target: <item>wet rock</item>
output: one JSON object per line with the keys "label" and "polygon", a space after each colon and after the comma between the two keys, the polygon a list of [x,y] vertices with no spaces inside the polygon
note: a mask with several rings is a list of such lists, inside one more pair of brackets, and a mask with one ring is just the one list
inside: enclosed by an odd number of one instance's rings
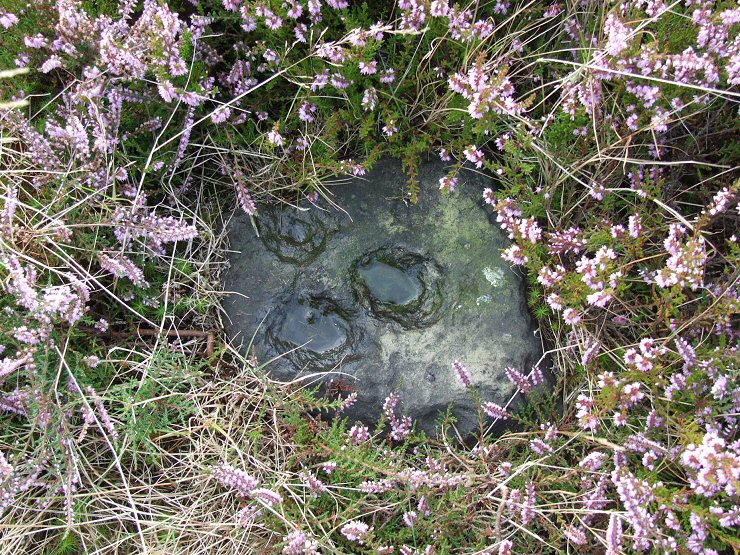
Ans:
{"label": "wet rock", "polygon": [[369,424],[378,419],[385,399],[393,390],[400,393],[403,406],[422,429],[433,434],[439,417],[452,404],[461,434],[466,435],[478,427],[478,408],[473,396],[458,383],[450,364],[457,359],[467,364],[482,399],[505,405],[516,392],[503,373],[508,365],[527,372],[542,354],[526,304],[522,278],[500,258],[500,250],[510,244],[481,200],[482,188],[492,185],[488,177],[466,170],[456,191],[450,197],[439,194],[437,183],[447,170],[438,160],[426,163],[421,167],[422,194],[418,206],[407,204],[403,194],[406,179],[397,160],[385,159],[364,179],[356,179],[332,187],[332,204],[322,201],[291,206],[262,207],[257,221],[258,237],[247,215],[236,214],[229,227],[230,267],[224,279],[227,295],[223,304],[227,317],[227,330],[235,343],[253,347],[260,361],[275,359],[268,367],[273,376],[284,381],[299,378],[342,383],[342,390],[356,389],[359,399],[346,415]]}
{"label": "wet rock", "polygon": [[321,219],[316,211],[285,210],[280,206],[266,206],[260,212],[260,216],[257,220],[257,228],[265,247],[278,257],[283,262],[301,265],[309,264],[323,251],[333,230],[331,226]]}

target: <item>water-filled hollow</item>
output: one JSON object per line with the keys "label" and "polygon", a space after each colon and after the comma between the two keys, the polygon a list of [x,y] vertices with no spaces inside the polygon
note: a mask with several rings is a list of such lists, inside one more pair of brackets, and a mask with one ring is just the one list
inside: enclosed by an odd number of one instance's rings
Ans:
{"label": "water-filled hollow", "polygon": [[401,269],[395,267],[373,258],[367,265],[358,265],[357,272],[364,282],[370,294],[381,302],[391,303],[397,305],[406,305],[416,300],[423,292],[423,286],[418,278],[405,272]]}
{"label": "water-filled hollow", "polygon": [[267,339],[277,353],[285,353],[297,370],[323,371],[332,369],[354,348],[357,337],[348,313],[329,297],[317,295],[297,296],[287,298],[271,312],[267,322]]}
{"label": "water-filled hollow", "polygon": [[420,328],[433,324],[442,316],[444,303],[444,276],[441,267],[431,258],[399,246],[391,246],[377,249],[366,254],[354,262],[351,269],[353,286],[358,299],[369,308],[375,317],[382,320],[393,320],[405,328]]}
{"label": "water-filled hollow", "polygon": [[311,263],[325,248],[331,232],[327,225],[318,218],[315,211],[299,211],[275,206],[264,209],[257,220],[257,225],[261,239],[265,246],[278,257],[281,261],[298,265],[305,265]]}

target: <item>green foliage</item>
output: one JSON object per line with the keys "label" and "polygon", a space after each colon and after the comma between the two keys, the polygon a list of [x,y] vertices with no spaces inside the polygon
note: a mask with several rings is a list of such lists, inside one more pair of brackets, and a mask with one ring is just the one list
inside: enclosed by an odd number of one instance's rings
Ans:
{"label": "green foliage", "polygon": [[44,555],[77,555],[83,552],[83,547],[78,536],[75,533],[67,531],[60,535],[58,540],[52,542],[44,552]]}
{"label": "green foliage", "polygon": [[139,379],[129,379],[121,383],[110,387],[108,394],[118,401],[113,409],[131,446],[132,464],[139,465],[141,457],[153,464],[160,460],[161,452],[151,442],[155,438],[187,425],[187,420],[195,411],[193,400],[186,395],[191,381],[200,379],[205,363],[188,362],[183,355],[162,349],[154,354],[146,376]]}

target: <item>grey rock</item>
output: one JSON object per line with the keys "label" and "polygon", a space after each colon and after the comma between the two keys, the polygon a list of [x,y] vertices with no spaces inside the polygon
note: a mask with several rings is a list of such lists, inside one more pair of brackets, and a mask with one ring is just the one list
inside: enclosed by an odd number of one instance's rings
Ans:
{"label": "grey rock", "polygon": [[474,396],[459,383],[450,363],[460,359],[472,372],[474,385],[483,400],[505,405],[516,391],[503,372],[509,366],[528,372],[543,353],[528,311],[522,277],[500,258],[500,251],[511,243],[494,222],[490,207],[483,206],[481,192],[492,183],[489,177],[466,169],[455,192],[446,197],[438,191],[438,179],[446,174],[446,168],[439,160],[422,163],[420,202],[414,206],[404,201],[405,177],[397,160],[384,159],[364,178],[357,178],[331,187],[333,205],[322,200],[293,207],[270,206],[261,208],[255,227],[245,214],[236,214],[229,225],[230,267],[223,282],[228,293],[223,304],[228,320],[227,331],[234,342],[246,347],[254,337],[253,347],[261,363],[276,358],[268,367],[273,378],[284,380],[306,377],[328,383],[334,379],[358,391],[358,401],[344,415],[371,425],[380,416],[385,398],[394,391],[400,394],[401,406],[426,433],[435,433],[438,418],[451,404],[463,437],[478,428],[479,410]]}

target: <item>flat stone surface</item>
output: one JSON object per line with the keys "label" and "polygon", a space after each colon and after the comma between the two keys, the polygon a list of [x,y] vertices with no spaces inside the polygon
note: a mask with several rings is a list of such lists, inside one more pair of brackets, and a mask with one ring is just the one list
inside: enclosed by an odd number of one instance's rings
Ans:
{"label": "flat stone surface", "polygon": [[541,355],[540,341],[533,334],[535,327],[527,309],[523,280],[499,255],[510,242],[493,221],[491,209],[483,206],[482,189],[492,185],[490,178],[464,169],[457,190],[447,197],[438,192],[438,179],[446,174],[446,166],[436,160],[423,163],[420,173],[422,189],[418,205],[404,203],[403,193],[407,179],[398,160],[383,159],[367,176],[330,187],[335,208],[322,199],[314,204],[304,200],[299,207],[261,206],[255,227],[244,213],[236,214],[229,225],[230,265],[223,282],[228,293],[223,304],[227,317],[227,330],[234,343],[245,348],[252,338],[260,363],[278,357],[268,368],[275,379],[286,380],[313,375],[325,382],[341,379],[342,386],[358,390],[358,402],[344,414],[370,425],[379,418],[385,398],[394,390],[401,395],[401,406],[427,433],[434,433],[438,418],[452,402],[460,431],[465,435],[478,428],[478,408],[471,394],[458,382],[450,363],[458,359],[470,369],[482,399],[505,405],[516,391],[503,372],[508,365],[528,372]]}

